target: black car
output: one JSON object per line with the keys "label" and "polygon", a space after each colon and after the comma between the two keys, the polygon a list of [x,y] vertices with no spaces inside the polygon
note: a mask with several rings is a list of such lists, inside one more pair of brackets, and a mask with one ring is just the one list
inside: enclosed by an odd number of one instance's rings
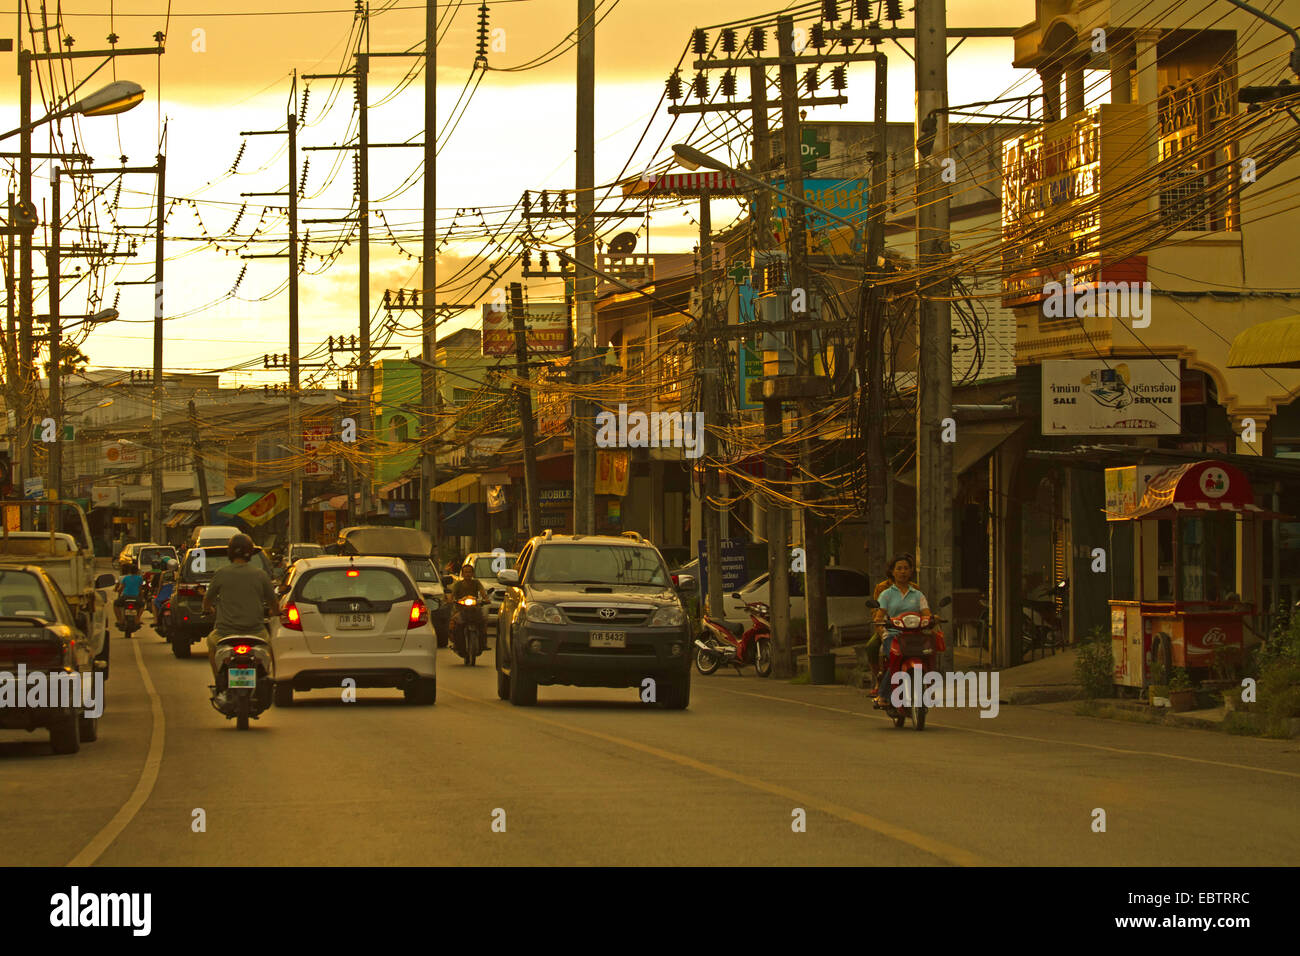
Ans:
{"label": "black car", "polygon": [[590,535],[556,535],[548,531],[530,540],[521,551],[515,568],[498,573],[498,582],[506,587],[499,618],[496,663],[499,697],[520,706],[536,704],[538,685],[562,685],[640,688],[643,700],[652,700],[667,709],[686,709],[690,694],[691,630],[659,550],[634,533],[617,537]]}
{"label": "black car", "polygon": [[[189,549],[183,558],[171,600],[168,636],[174,655],[178,658],[189,658],[192,644],[207,637],[215,624],[215,615],[203,613],[203,601],[207,585],[217,570],[232,563],[226,546],[204,546]],[[266,555],[259,549],[253,555],[249,562],[259,565],[270,577],[272,569]]]}

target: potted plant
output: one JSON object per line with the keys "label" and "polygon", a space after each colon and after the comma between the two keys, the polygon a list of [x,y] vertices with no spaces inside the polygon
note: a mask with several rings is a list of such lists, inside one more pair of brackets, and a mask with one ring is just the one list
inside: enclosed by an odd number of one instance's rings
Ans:
{"label": "potted plant", "polygon": [[1173,668],[1169,681],[1169,696],[1173,712],[1184,712],[1194,709],[1196,702],[1196,692],[1188,672],[1184,667]]}
{"label": "potted plant", "polygon": [[1156,660],[1151,663],[1149,671],[1149,678],[1148,693],[1151,706],[1162,707],[1170,707],[1169,689],[1166,683],[1167,679],[1162,661]]}

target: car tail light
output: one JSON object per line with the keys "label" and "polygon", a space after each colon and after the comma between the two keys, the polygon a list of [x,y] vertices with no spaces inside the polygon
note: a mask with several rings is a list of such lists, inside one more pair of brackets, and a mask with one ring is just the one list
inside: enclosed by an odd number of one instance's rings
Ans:
{"label": "car tail light", "polygon": [[197,585],[180,585],[177,590],[178,596],[186,596],[195,597],[199,596],[200,592]]}
{"label": "car tail light", "polygon": [[679,585],[679,574],[672,574],[671,577],[673,586],[676,587]]}
{"label": "car tail light", "polygon": [[428,620],[428,615],[427,608],[423,601],[417,598],[413,603],[411,609],[408,622],[408,629],[424,625]]}
{"label": "car tail light", "polygon": [[20,663],[25,664],[29,670],[47,669],[61,666],[64,658],[64,651],[60,645],[48,644],[25,645],[0,647],[0,656],[12,661],[15,667]]}
{"label": "car tail light", "polygon": [[233,651],[235,655],[245,655],[249,653],[251,649],[251,646],[246,644],[239,644],[234,647]]}
{"label": "car tail light", "polygon": [[291,630],[302,631],[303,629],[300,613],[295,604],[289,603],[285,608],[281,616],[281,622],[284,627]]}

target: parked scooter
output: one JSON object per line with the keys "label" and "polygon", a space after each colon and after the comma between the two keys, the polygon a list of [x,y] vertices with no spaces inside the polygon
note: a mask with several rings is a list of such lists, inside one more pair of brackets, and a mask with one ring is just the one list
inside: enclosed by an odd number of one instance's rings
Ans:
{"label": "parked scooter", "polygon": [[[879,693],[887,701],[884,707],[874,703],[874,709],[883,709],[892,720],[896,729],[901,729],[910,716],[917,731],[924,730],[927,710],[920,695],[926,673],[938,671],[937,656],[945,650],[943,634],[935,625],[945,620],[927,612],[908,611],[890,619],[890,626],[897,631],[891,643],[888,668],[893,675],[903,674],[905,678],[901,681],[902,707],[895,706],[894,699],[895,685],[881,686]],[[873,609],[880,606],[875,599],[867,599],[866,606]],[[941,608],[951,603],[951,597],[945,597],[937,604]]]}
{"label": "parked scooter", "polygon": [[734,666],[739,673],[743,665],[753,664],[759,677],[771,676],[773,663],[771,644],[770,609],[766,603],[747,603],[743,606],[751,618],[752,625],[742,632],[743,625],[714,620],[705,612],[702,618],[704,629],[694,643],[696,647],[695,666],[702,675],[712,675],[722,663]]}
{"label": "parked scooter", "polygon": [[474,596],[466,596],[459,599],[457,613],[458,626],[455,648],[467,666],[473,666],[478,655],[483,652],[485,628],[482,607]]}
{"label": "parked scooter", "polygon": [[250,718],[255,719],[273,703],[272,661],[269,642],[265,636],[245,634],[227,636],[219,639],[216,654],[216,684],[210,686],[212,706],[227,719],[234,718],[238,730],[248,730]]}

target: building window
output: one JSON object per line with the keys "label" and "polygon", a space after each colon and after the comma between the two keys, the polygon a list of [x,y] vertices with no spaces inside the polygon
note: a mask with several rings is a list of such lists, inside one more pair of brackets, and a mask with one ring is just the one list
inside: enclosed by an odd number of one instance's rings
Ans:
{"label": "building window", "polygon": [[1167,226],[1188,231],[1234,231],[1239,228],[1237,212],[1236,143],[1227,140],[1215,146],[1220,130],[1233,114],[1233,87],[1231,75],[1225,69],[1218,69],[1203,76],[1166,87],[1158,100],[1159,158],[1162,166],[1160,207],[1162,219]]}

